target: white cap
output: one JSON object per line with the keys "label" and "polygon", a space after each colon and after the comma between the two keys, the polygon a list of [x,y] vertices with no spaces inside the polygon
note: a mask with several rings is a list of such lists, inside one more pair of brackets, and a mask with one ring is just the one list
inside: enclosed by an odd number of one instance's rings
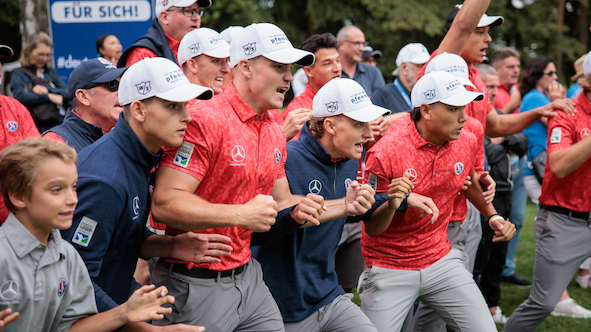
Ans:
{"label": "white cap", "polygon": [[178,60],[180,65],[184,64],[187,60],[202,54],[204,54],[214,58],[228,58],[230,55],[228,43],[215,30],[208,28],[202,28],[196,29],[186,34],[181,40],[178,51]]}
{"label": "white cap", "polygon": [[409,43],[402,48],[399,52],[396,59],[396,64],[399,68],[403,62],[408,62],[416,64],[425,64],[430,59],[430,55],[427,49],[423,44],[419,43]]}
{"label": "white cap", "polygon": [[482,93],[470,91],[467,91],[462,83],[453,75],[444,71],[434,71],[425,75],[419,79],[411,91],[412,107],[419,107],[423,104],[432,104],[438,102],[452,106],[464,106],[475,100],[481,100],[485,97]]}
{"label": "white cap", "polygon": [[251,59],[261,55],[270,60],[284,64],[290,64],[295,63],[301,66],[309,66],[313,64],[315,59],[314,54],[303,50],[294,48],[288,38],[282,30],[274,24],[268,23],[255,23],[246,27],[230,45],[230,67],[235,67],[241,59]]}
{"label": "white cap", "polygon": [[475,88],[474,84],[470,81],[469,76],[469,70],[467,64],[464,59],[460,56],[456,54],[450,53],[445,52],[434,57],[427,65],[425,69],[425,74],[434,71],[445,71],[452,74],[458,78],[463,85],[468,85]]}
{"label": "white cap", "polygon": [[155,11],[156,17],[160,17],[161,12],[165,11],[174,6],[179,8],[188,7],[192,5],[197,2],[200,8],[209,8],[212,4],[211,0],[156,0]]}
{"label": "white cap", "polygon": [[185,102],[195,98],[204,99],[210,99],[213,95],[212,89],[190,83],[179,67],[169,59],[158,57],[156,58],[146,58],[134,64],[128,68],[121,78],[118,93],[118,97],[120,105],[125,106],[136,100],[143,100],[154,96],[167,101],[178,102]]}
{"label": "white cap", "polygon": [[501,16],[489,16],[485,13],[481,18],[477,26],[479,28],[487,27],[488,26],[498,26],[504,23],[504,18]]}
{"label": "white cap", "polygon": [[584,75],[588,75],[591,74],[591,50],[587,55],[587,56],[583,62],[583,71]]}
{"label": "white cap", "polygon": [[231,41],[237,38],[237,37],[244,29],[244,27],[240,26],[231,26],[221,31],[223,32],[220,32],[221,37],[229,44],[231,44]]}
{"label": "white cap", "polygon": [[344,78],[334,78],[319,89],[313,100],[313,115],[318,118],[338,115],[342,114],[354,120],[362,122],[370,122],[385,114],[389,114],[390,110],[374,105],[361,85],[352,79]]}

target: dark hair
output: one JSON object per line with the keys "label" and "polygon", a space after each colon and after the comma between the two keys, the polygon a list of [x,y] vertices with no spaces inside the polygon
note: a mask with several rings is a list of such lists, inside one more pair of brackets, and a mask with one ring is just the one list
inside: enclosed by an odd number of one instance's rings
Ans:
{"label": "dark hair", "polygon": [[537,82],[544,74],[543,72],[549,63],[556,63],[552,58],[545,56],[537,56],[539,57],[532,58],[526,65],[522,73],[522,76],[519,85],[519,91],[522,97],[530,91],[536,87]]}
{"label": "dark hair", "polygon": [[116,36],[112,34],[103,34],[103,35],[99,37],[96,41],[96,47],[97,53],[101,54],[100,51],[101,48],[104,48],[104,43],[107,37],[112,36]]}
{"label": "dark hair", "polygon": [[335,36],[330,33],[326,33],[322,34],[316,34],[312,35],[305,40],[302,44],[300,48],[304,50],[309,52],[314,53],[320,49],[329,49],[331,48],[338,49],[338,42]]}
{"label": "dark hair", "polygon": [[504,47],[499,49],[492,52],[490,59],[490,64],[495,67],[499,67],[502,63],[505,58],[511,57],[515,57],[519,59],[520,57],[519,53],[514,49],[509,47]]}
{"label": "dark hair", "polygon": [[420,106],[413,108],[410,112],[410,116],[412,121],[417,122],[421,117]]}
{"label": "dark hair", "polygon": [[449,30],[460,8],[456,6],[454,6],[454,7],[447,16],[444,28],[444,33],[447,33]]}

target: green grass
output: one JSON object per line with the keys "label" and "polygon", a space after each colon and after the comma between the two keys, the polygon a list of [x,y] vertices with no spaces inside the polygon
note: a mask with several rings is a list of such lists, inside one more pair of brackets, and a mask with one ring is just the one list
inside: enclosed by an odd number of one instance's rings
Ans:
{"label": "green grass", "polygon": [[[524,222],[517,251],[516,264],[517,265],[516,272],[519,275],[531,280],[533,275],[533,265],[535,244],[533,230],[534,218],[537,211],[534,204],[528,203]],[[591,319],[577,319],[565,317],[560,317],[548,316],[536,331],[543,332],[584,332],[591,331]],[[509,316],[529,295],[529,289],[521,289],[515,286],[503,283],[501,286],[501,293],[502,297],[500,303],[502,310]],[[571,297],[576,300],[579,304],[588,309],[591,308],[591,289],[582,289],[577,287],[573,279],[568,287],[568,291]]]}
{"label": "green grass", "polygon": [[[534,220],[537,211],[536,207],[533,203],[528,202],[525,219],[522,229],[517,251],[516,264],[516,273],[519,275],[531,280],[533,275],[533,271],[534,249],[535,249],[533,228]],[[591,319],[577,319],[573,318],[548,316],[536,331],[539,332],[586,332],[591,331]],[[501,283],[502,297],[500,301],[500,306],[505,313],[509,316],[529,295],[529,288],[525,289],[508,284]],[[568,291],[571,297],[576,300],[579,304],[588,309],[591,309],[591,289],[582,289],[577,287],[573,279],[568,287]],[[359,297],[354,289],[354,297],[353,301],[359,305]],[[498,325],[498,330],[502,331],[502,326]]]}

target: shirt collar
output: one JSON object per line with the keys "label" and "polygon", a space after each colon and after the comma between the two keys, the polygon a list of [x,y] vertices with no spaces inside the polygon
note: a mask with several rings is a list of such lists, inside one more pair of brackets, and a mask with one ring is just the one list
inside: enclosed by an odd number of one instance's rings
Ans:
{"label": "shirt collar", "polygon": [[[437,147],[432,143],[425,140],[420,134],[417,129],[414,121],[409,116],[404,118],[407,122],[408,130],[407,132],[410,133],[411,140],[416,149],[424,148],[425,146],[430,147],[437,151]],[[440,148],[447,148],[451,144],[453,144],[453,141],[448,141]]]}
{"label": "shirt collar", "polygon": [[[40,246],[45,246],[31,233],[22,224],[13,213],[10,213],[7,219],[2,225],[1,229],[6,235],[7,240],[20,260],[21,259]],[[59,230],[53,228],[48,242],[47,249],[54,260],[59,259],[59,255],[65,257],[66,255],[65,249],[61,240],[61,236]]]}
{"label": "shirt collar", "polygon": [[582,91],[576,100],[576,105],[588,114],[591,114],[591,103],[587,98],[585,92],[586,91]]}
{"label": "shirt collar", "polygon": [[178,50],[181,42],[174,39],[165,33],[163,32],[167,40],[170,47],[174,54],[178,56]]}
{"label": "shirt collar", "polygon": [[263,120],[268,121],[272,121],[272,117],[269,110],[265,111],[262,116],[254,111],[242,98],[238,93],[232,82],[223,90],[223,94],[227,99],[232,106],[235,112],[242,122],[245,122],[249,120],[258,116]]}
{"label": "shirt collar", "polygon": [[110,135],[112,139],[127,156],[139,164],[145,166],[149,170],[158,163],[161,156],[161,153],[154,154],[146,148],[146,147],[124,119],[122,113],[121,113],[117,123],[113,129],[104,136]]}

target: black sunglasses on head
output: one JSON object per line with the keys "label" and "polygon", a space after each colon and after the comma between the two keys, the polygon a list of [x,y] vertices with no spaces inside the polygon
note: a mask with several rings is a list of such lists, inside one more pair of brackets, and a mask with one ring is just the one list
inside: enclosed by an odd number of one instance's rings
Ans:
{"label": "black sunglasses on head", "polygon": [[83,89],[90,89],[101,85],[106,84],[107,88],[111,91],[116,92],[114,91],[118,91],[119,85],[119,81],[117,80],[113,80],[105,83],[90,83],[82,88]]}

